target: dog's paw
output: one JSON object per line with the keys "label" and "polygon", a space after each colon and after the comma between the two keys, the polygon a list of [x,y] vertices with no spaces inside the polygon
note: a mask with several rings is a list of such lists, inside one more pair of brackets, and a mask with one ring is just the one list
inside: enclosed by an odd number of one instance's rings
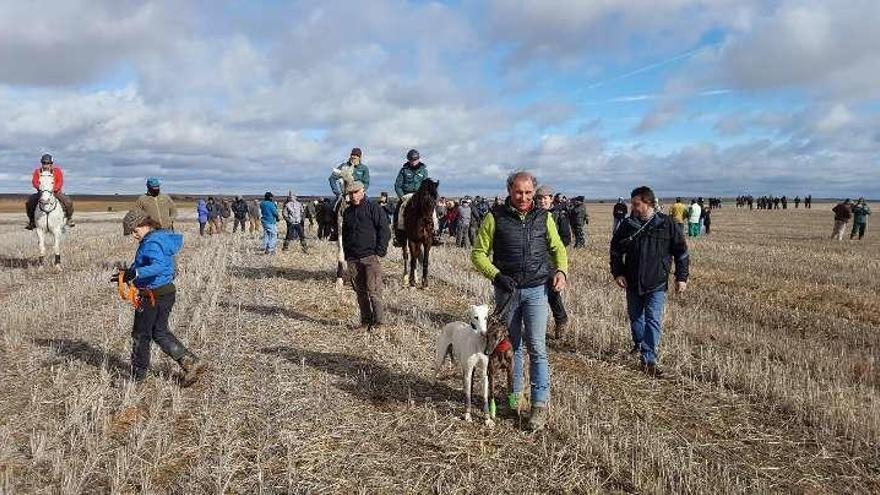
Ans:
{"label": "dog's paw", "polygon": [[464,421],[469,422],[473,421],[472,420],[471,414],[470,412],[466,412],[464,416]]}
{"label": "dog's paw", "polygon": [[484,424],[485,422],[485,426],[491,429],[494,428],[495,424],[495,422],[490,418],[486,418]]}

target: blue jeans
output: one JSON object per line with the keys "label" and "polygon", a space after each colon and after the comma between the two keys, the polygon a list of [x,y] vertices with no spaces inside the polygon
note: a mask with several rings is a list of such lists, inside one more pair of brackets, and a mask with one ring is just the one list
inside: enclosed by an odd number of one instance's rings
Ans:
{"label": "blue jeans", "polygon": [[277,240],[277,223],[269,223],[263,222],[262,226],[264,230],[264,234],[262,243],[263,247],[266,251],[271,253],[275,252],[276,248]]}
{"label": "blue jeans", "polygon": [[[536,287],[517,290],[511,297],[515,298],[510,308],[508,324],[509,337],[514,351],[514,382],[512,386],[514,394],[521,394],[523,387],[523,340],[525,340],[530,359],[531,397],[532,406],[546,406],[550,397],[550,386],[549,365],[546,344],[547,321],[549,313],[547,289],[546,284]],[[496,305],[501,305],[507,294],[495,289]]]}
{"label": "blue jeans", "polygon": [[657,290],[640,296],[636,290],[628,289],[626,293],[628,314],[629,316],[633,343],[638,348],[642,361],[646,363],[656,363],[658,346],[662,331],[663,312],[667,294],[666,290]]}

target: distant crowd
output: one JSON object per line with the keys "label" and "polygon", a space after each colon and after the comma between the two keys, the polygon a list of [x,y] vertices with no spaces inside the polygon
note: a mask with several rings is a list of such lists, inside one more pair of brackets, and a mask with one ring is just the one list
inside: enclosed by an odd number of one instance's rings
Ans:
{"label": "distant crowd", "polygon": [[[788,209],[789,199],[786,195],[781,196],[767,195],[756,198],[750,195],[744,195],[736,198],[736,204],[737,208],[743,208],[747,207],[751,210],[754,210],[756,206],[758,210],[771,210]],[[792,201],[796,210],[803,201],[804,208],[809,209],[812,207],[812,195],[807,195],[801,200],[800,196],[795,196]]]}

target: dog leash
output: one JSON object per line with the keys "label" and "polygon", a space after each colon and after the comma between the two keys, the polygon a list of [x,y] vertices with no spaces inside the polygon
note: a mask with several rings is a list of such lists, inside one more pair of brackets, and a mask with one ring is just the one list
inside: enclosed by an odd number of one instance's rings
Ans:
{"label": "dog leash", "polygon": [[123,281],[124,270],[120,270],[117,283],[118,292],[121,299],[128,302],[133,306],[135,310],[139,310],[142,306],[142,295],[146,295],[151,307],[156,307],[156,300],[154,292],[148,289],[137,289],[134,285]]}

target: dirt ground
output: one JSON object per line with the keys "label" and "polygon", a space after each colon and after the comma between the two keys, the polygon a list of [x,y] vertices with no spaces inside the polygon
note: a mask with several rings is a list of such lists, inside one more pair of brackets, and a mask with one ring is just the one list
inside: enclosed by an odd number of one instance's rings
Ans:
{"label": "dirt ground", "polygon": [[464,316],[469,304],[489,301],[490,285],[471,268],[467,251],[447,245],[432,251],[430,288],[403,289],[399,251],[384,260],[388,326],[369,335],[351,331],[357,312],[350,288],[338,294],[333,287],[334,254],[331,244],[310,239],[313,249],[304,255],[295,247],[276,256],[260,255],[257,238],[229,234],[200,239],[195,223],[181,223],[187,242],[179,259],[178,296],[171,323],[180,338],[212,366],[202,383],[182,390],[175,383],[176,365],[154,347],[153,373],[139,389],[127,380],[132,313],[106,281],[115,263],[130,261],[136,245],[121,236],[118,212],[84,213],[65,241],[62,273],[35,266],[35,235],[21,229],[19,214],[0,216],[0,493],[400,493],[591,493],[880,492],[880,406],[877,333],[880,322],[880,239],[870,223],[865,241],[831,242],[831,205],[816,204],[812,210],[751,212],[728,207],[715,212],[712,235],[690,240],[692,275],[688,292],[669,296],[660,354],[665,378],[652,379],[639,372],[632,357],[623,295],[607,273],[611,205],[591,205],[588,249],[571,251],[570,287],[565,296],[572,328],[560,341],[551,341],[552,402],[549,429],[536,434],[524,431],[522,418],[506,413],[494,429],[463,421],[461,379],[449,365],[435,383],[431,363],[437,329]]}

